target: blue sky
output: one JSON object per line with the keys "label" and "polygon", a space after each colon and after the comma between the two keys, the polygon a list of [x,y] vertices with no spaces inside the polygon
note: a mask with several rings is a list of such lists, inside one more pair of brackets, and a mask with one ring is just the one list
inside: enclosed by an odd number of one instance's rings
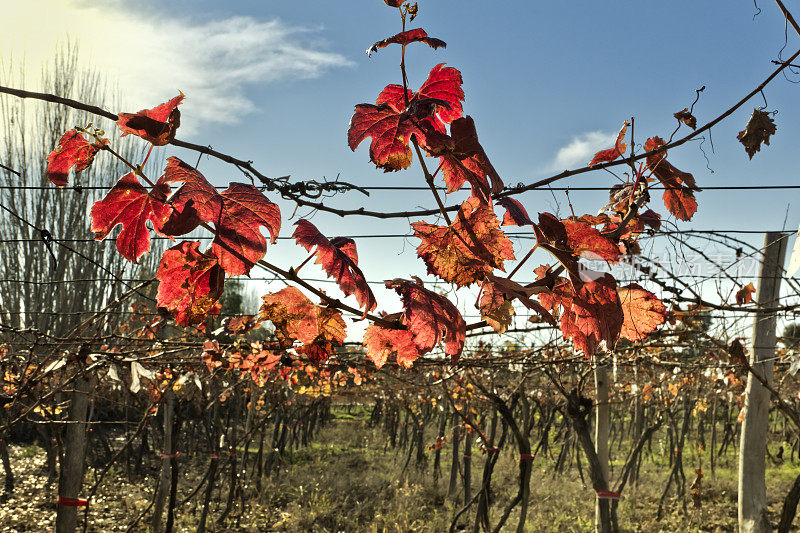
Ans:
{"label": "blue sky", "polygon": [[[182,91],[187,94],[180,137],[252,161],[263,174],[299,178],[340,178],[361,185],[425,185],[420,170],[384,174],[369,163],[366,142],[353,154],[346,145],[346,130],[355,103],[372,102],[386,84],[399,82],[399,48],[388,47],[368,58],[363,51],[374,42],[399,31],[399,16],[380,0],[215,1],[197,0],[106,2],[39,0],[21,3],[0,0],[7,21],[0,23],[0,50],[26,54],[29,69],[50,56],[52,43],[69,35],[78,39],[87,62],[107,72],[112,83],[119,83],[128,111],[151,107]],[[431,67],[443,61],[463,72],[466,112],[474,117],[482,143],[506,183],[533,182],[568,166],[584,166],[602,141],[613,137],[623,121],[635,115],[637,144],[654,135],[668,137],[677,123],[671,114],[691,105],[698,87],[707,86],[694,110],[700,124],[714,118],[763,80],[775,67],[771,64],[784,44],[784,21],[774,4],[761,1],[759,16],[752,2],[687,2],[581,1],[555,2],[422,0],[415,25],[446,41],[449,47],[435,51],[421,45],[410,45],[407,56],[412,87],[421,84]],[[696,141],[670,153],[670,161],[682,170],[692,172],[700,186],[797,184],[796,148],[800,133],[799,86],[779,77],[765,90],[769,110],[776,110],[777,135],[750,161],[735,137],[761,99],[755,99],[712,130],[714,152],[707,136],[703,145],[710,169]],[[699,212],[690,223],[678,223],[679,228],[761,230],[796,229],[800,221],[798,190],[774,191],[706,191],[698,194]],[[414,255],[417,239],[357,242],[366,277],[377,280],[424,273],[424,265]],[[335,206],[395,210],[435,205],[425,192],[375,192],[369,199],[357,193],[329,200]],[[320,213],[312,219],[326,234],[408,233],[408,221],[334,217]],[[565,192],[531,192],[519,197],[531,214],[559,209],[562,217],[570,213]],[[605,192],[575,192],[569,195],[576,213],[594,212],[605,203]],[[284,241],[268,251],[268,259],[284,266],[300,263],[304,254]],[[556,185],[611,186],[617,178],[601,170],[565,180]],[[216,183],[241,180],[234,169],[206,160],[199,168]],[[292,205],[281,201],[285,220],[282,236],[290,236]],[[387,312],[396,311],[395,300],[378,291]],[[786,57],[800,45],[790,28]],[[653,209],[667,216],[659,194],[654,194]],[[455,193],[450,203],[463,201],[465,193]],[[305,267],[317,278],[323,275],[316,267]],[[462,297],[462,309],[471,307],[470,297]],[[758,245],[763,236],[743,236]],[[194,162],[196,156],[168,151]]]}

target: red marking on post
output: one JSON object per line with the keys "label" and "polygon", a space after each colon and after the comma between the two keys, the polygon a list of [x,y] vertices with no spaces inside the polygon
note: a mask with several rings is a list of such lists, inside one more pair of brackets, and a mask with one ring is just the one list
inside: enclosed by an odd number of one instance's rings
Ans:
{"label": "red marking on post", "polygon": [[535,457],[535,455],[523,454],[521,454],[520,457],[521,460],[533,460]]}
{"label": "red marking on post", "polygon": [[59,496],[57,501],[58,505],[70,507],[87,506],[87,500],[85,499],[71,498],[67,497]]}
{"label": "red marking on post", "polygon": [[179,457],[180,453],[181,452],[176,452],[172,454],[162,452],[158,454],[163,458],[175,458]]}
{"label": "red marking on post", "polygon": [[681,452],[682,450],[682,448],[675,448],[674,453],[677,454]]}
{"label": "red marking on post", "polygon": [[210,456],[211,459],[219,459],[220,457],[221,456],[217,453],[211,453]]}
{"label": "red marking on post", "polygon": [[470,453],[466,453],[462,455],[464,456],[462,457],[469,458],[470,458],[472,454]]}
{"label": "red marking on post", "polygon": [[620,493],[607,490],[595,490],[597,499],[620,500]]}

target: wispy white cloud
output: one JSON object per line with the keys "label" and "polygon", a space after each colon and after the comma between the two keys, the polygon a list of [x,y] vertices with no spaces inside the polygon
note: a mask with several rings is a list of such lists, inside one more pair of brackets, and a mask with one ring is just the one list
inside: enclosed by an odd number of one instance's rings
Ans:
{"label": "wispy white cloud", "polygon": [[69,38],[78,43],[82,64],[93,68],[106,75],[109,84],[120,88],[121,104],[131,111],[155,106],[182,91],[186,94],[182,131],[197,129],[201,124],[235,122],[256,108],[244,90],[258,84],[317,77],[330,69],[353,65],[346,57],[325,50],[318,37],[318,30],[288,25],[280,20],[263,20],[242,16],[206,21],[165,15],[150,5],[144,13],[141,3],[105,2],[89,2],[74,0],[28,0],[3,6],[0,21],[0,59],[7,61],[12,54],[16,61],[24,61],[28,87],[38,86],[41,65],[50,61],[58,46]]}
{"label": "wispy white cloud", "polygon": [[601,150],[613,147],[618,133],[612,132],[608,133],[597,131],[575,135],[568,144],[559,149],[550,167],[550,170],[558,171],[587,165],[595,154]]}

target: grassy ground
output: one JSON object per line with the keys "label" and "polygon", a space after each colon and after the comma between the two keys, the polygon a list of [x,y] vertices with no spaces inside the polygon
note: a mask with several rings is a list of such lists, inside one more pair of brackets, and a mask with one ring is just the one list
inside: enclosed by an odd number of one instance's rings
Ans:
{"label": "grassy ground", "polygon": [[[324,428],[310,448],[289,451],[282,464],[257,495],[251,481],[245,487],[244,506],[240,502],[225,525],[210,524],[209,531],[375,532],[446,531],[463,495],[455,503],[446,497],[447,480],[434,483],[431,472],[432,456],[423,470],[411,466],[403,472],[406,455],[387,448],[381,432],[367,428],[361,413],[350,415],[343,414]],[[687,494],[687,513],[680,501],[669,498],[661,521],[655,519],[659,500],[669,468],[654,454],[655,461],[644,463],[639,483],[626,489],[619,507],[620,526],[626,531],[734,531],[736,523],[736,457],[731,453],[717,468],[713,478],[707,471],[702,486],[702,507],[694,508]],[[593,532],[593,490],[583,486],[575,468],[554,476],[551,466],[554,459],[538,457],[535,461],[526,531]],[[37,447],[12,447],[14,468],[21,478],[15,496],[0,508],[0,532],[51,530],[55,512],[55,488],[47,488],[41,469],[44,453]],[[132,484],[118,473],[111,472],[92,507],[90,532],[123,531],[148,504],[154,482],[148,478]],[[516,493],[517,459],[504,451],[493,475],[494,504],[491,522],[496,523],[503,505]],[[768,494],[773,521],[777,523],[782,499],[798,472],[798,466],[787,462],[769,467]],[[192,467],[191,458],[182,459],[180,487],[185,497],[206,470],[203,464]],[[178,511],[175,531],[194,531],[199,515],[198,497]],[[476,451],[473,455],[473,488],[477,489],[484,457]],[[695,477],[692,470],[699,458],[692,451],[686,461],[687,487]],[[227,492],[216,491],[212,508],[218,517]],[[449,450],[445,447],[442,466],[446,477],[449,470]],[[518,518],[518,512],[510,517],[506,530],[515,530]],[[472,523],[459,522],[459,530],[472,530]],[[86,481],[93,482],[93,473],[90,469]],[[617,470],[624,458],[618,453]],[[146,531],[143,523],[133,531]]]}

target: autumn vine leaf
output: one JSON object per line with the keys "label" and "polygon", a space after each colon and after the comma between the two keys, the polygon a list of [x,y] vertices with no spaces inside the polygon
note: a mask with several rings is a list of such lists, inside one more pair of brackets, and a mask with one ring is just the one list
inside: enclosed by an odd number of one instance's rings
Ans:
{"label": "autumn vine leaf", "polygon": [[[666,160],[666,152],[663,151],[646,156],[646,166],[665,188],[663,197],[666,208],[677,218],[686,221],[690,220],[697,209],[697,203],[693,192],[702,190],[697,187],[692,174],[680,171]],[[658,149],[666,143],[659,137],[653,137],[646,141],[644,148],[648,152]]]}
{"label": "autumn vine leaf", "polygon": [[411,281],[402,279],[395,279],[385,281],[386,287],[395,290],[400,296],[404,306],[403,321],[412,335],[414,343],[422,354],[429,352],[439,343],[444,342],[444,352],[456,359],[463,349],[466,335],[466,323],[456,307],[445,297],[429,290],[424,288],[420,280]]}
{"label": "autumn vine leaf", "polygon": [[738,133],[737,138],[743,145],[750,159],[754,156],[756,152],[760,151],[762,142],[766,145],[770,145],[770,136],[776,133],[776,126],[770,114],[760,109],[755,108],[744,130]]}
{"label": "autumn vine leaf", "polygon": [[534,225],[523,205],[517,200],[510,197],[504,197],[497,201],[497,204],[505,208],[506,212],[501,225],[506,226],[506,225],[519,226]]}
{"label": "autumn vine leaf", "polygon": [[[504,183],[494,168],[479,141],[472,117],[466,116],[454,120],[451,124],[451,131],[452,146],[445,146],[438,150],[434,149],[432,154],[440,156],[441,171],[449,194],[461,188],[466,181],[472,185],[472,195],[477,197],[486,204],[490,203],[491,194],[496,194],[503,190]],[[427,147],[431,152],[431,146]]]}
{"label": "autumn vine leaf", "polygon": [[417,254],[426,263],[429,273],[434,274],[446,281],[454,283],[460,287],[467,286],[481,279],[496,268],[503,270],[504,260],[514,260],[514,256],[512,243],[499,228],[500,224],[492,208],[481,202],[475,197],[470,197],[462,205],[451,226],[441,226],[424,222],[416,222],[411,225],[417,238],[423,240],[417,249]]}
{"label": "autumn vine leaf", "polygon": [[396,353],[397,364],[405,368],[410,368],[414,361],[421,356],[415,343],[411,332],[404,329],[388,329],[376,324],[371,324],[366,330],[363,337],[363,344],[366,350],[366,354],[379,369],[384,365],[392,353]]}
{"label": "autumn vine leaf", "polygon": [[575,219],[570,218],[562,220],[567,235],[567,244],[574,255],[590,258],[598,258],[608,262],[616,262],[620,254],[618,246],[612,241],[598,230],[588,223]]}
{"label": "autumn vine leaf", "polygon": [[315,247],[316,263],[321,265],[327,275],[335,280],[345,295],[355,294],[358,304],[367,312],[372,311],[378,304],[361,270],[357,265],[358,260],[354,241],[350,239],[337,239],[329,240],[309,221],[302,219],[295,223],[297,227],[292,235],[298,244],[310,252]]}
{"label": "autumn vine leaf", "polygon": [[221,308],[218,299],[222,295],[224,284],[224,271],[219,265],[216,257],[199,251],[200,242],[185,241],[164,252],[155,277],[160,281],[157,293],[157,305],[168,310],[174,317],[177,324],[184,326],[203,323],[207,317],[218,314]]}
{"label": "autumn vine leaf", "polygon": [[740,288],[737,292],[735,296],[736,302],[739,305],[743,305],[752,302],[753,295],[756,291],[756,290],[752,282],[747,285]]}
{"label": "autumn vine leaf", "polygon": [[340,345],[346,337],[346,326],[340,312],[334,309],[321,307],[313,303],[296,287],[287,287],[276,293],[270,293],[262,297],[263,302],[259,314],[259,321],[270,320],[275,327],[275,334],[284,348],[291,348],[294,341],[300,341],[312,359],[321,360],[329,356],[334,345]]}
{"label": "autumn vine leaf", "polygon": [[71,129],[62,135],[56,148],[48,155],[47,160],[46,176],[51,183],[60,187],[67,186],[69,170],[73,169],[77,173],[89,167],[98,151],[108,144],[109,140],[105,139],[91,143],[76,129]]}
{"label": "autumn vine leaf", "polygon": [[277,205],[271,202],[257,189],[250,184],[232,183],[220,194],[200,172],[175,157],[170,157],[163,178],[165,182],[183,182],[182,186],[170,200],[176,212],[173,217],[165,226],[164,231],[172,235],[180,235],[192,230],[201,222],[214,223],[216,235],[212,243],[212,251],[219,259],[221,265],[229,275],[248,274],[251,268],[266,254],[267,244],[259,229],[263,225],[270,233],[272,244],[276,241],[281,225],[280,211]]}
{"label": "autumn vine leaf", "polygon": [[445,134],[445,124],[460,117],[462,113],[461,102],[464,98],[461,75],[458,70],[440,64],[433,68],[427,80],[417,93],[408,92],[404,94],[402,85],[389,85],[380,93],[375,104],[357,104],[348,129],[348,145],[353,151],[367,138],[371,138],[369,151],[371,161],[386,172],[408,168],[412,160],[412,153],[409,145],[411,134],[424,139],[430,130]]}
{"label": "autumn vine leaf", "polygon": [[425,30],[420,28],[405,31],[388,38],[384,39],[373,44],[366,52],[368,56],[391,44],[407,45],[413,42],[421,42],[428,45],[435,50],[441,47],[446,47],[446,43],[439,39],[429,37]]}
{"label": "autumn vine leaf", "polygon": [[427,79],[415,94],[410,89],[404,94],[402,85],[392,84],[385,87],[376,100],[377,104],[386,103],[399,112],[406,108],[406,96],[408,100],[408,108],[417,100],[433,99],[445,102],[447,106],[440,106],[436,111],[439,120],[434,122],[437,131],[444,132],[444,124],[449,124],[463,115],[462,103],[466,97],[462,88],[463,80],[460,71],[452,67],[446,67],[443,62],[433,67]]}
{"label": "autumn vine leaf", "polygon": [[177,106],[181,104],[185,96],[181,93],[167,102],[147,110],[142,110],[134,114],[126,113],[119,113],[117,124],[122,132],[122,136],[133,134],[138,136],[157,146],[165,145],[172,141],[180,124],[180,112]]}
{"label": "autumn vine leaf", "polygon": [[481,288],[481,294],[478,306],[481,313],[481,318],[499,334],[505,333],[508,328],[512,323],[515,312],[512,301],[507,298],[503,290],[500,289],[496,283],[490,282],[484,282]]}
{"label": "autumn vine leaf", "polygon": [[369,150],[371,162],[386,172],[404,169],[410,166],[412,159],[412,152],[409,145],[411,134],[418,130],[410,121],[407,116],[386,104],[357,104],[348,131],[348,146],[354,151],[361,142],[368,137],[372,139]]}
{"label": "autumn vine leaf", "polygon": [[637,284],[633,283],[623,287],[618,287],[617,290],[624,315],[624,319],[620,334],[624,338],[634,342],[643,339],[666,320],[667,310],[662,301],[654,294],[644,289]]}
{"label": "autumn vine leaf", "polygon": [[678,121],[683,123],[695,131],[697,122],[696,118],[691,113],[688,108],[684,108],[684,109],[674,114],[674,116]]}
{"label": "autumn vine leaf", "polygon": [[163,227],[171,215],[172,209],[166,202],[170,189],[163,178],[157,182],[155,188],[149,191],[141,184],[135,174],[131,172],[122,177],[103,198],[92,206],[90,214],[92,220],[91,229],[94,233],[96,241],[104,239],[116,225],[121,224],[123,228],[116,240],[117,249],[122,256],[132,262],[137,262],[139,258],[151,249],[150,236],[146,223],[150,221],[155,231],[164,236]]}
{"label": "autumn vine leaf", "polygon": [[628,145],[624,142],[624,140],[629,122],[626,120],[618,134],[614,147],[597,152],[589,164],[590,167],[600,163],[611,162],[624,155]]}

